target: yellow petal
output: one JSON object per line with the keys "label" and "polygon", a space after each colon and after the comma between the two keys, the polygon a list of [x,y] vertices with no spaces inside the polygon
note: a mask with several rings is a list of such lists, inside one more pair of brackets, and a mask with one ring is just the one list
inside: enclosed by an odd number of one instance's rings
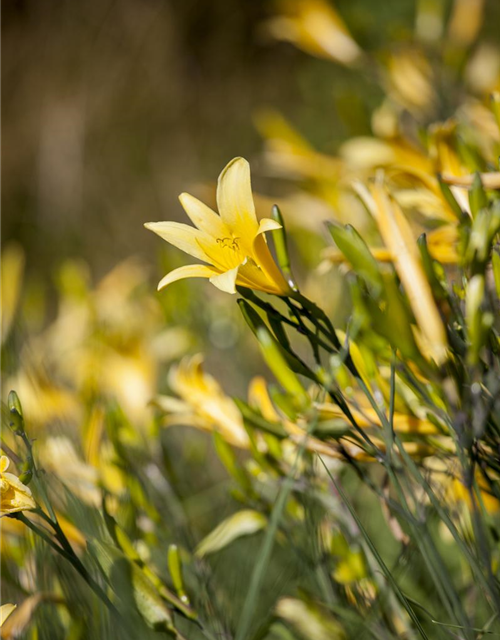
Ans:
{"label": "yellow petal", "polygon": [[249,163],[244,158],[234,158],[225,168],[220,175],[217,188],[217,198],[218,208],[222,219],[233,233],[241,242],[243,246],[247,246],[249,239],[254,237],[258,230],[258,226],[251,188],[250,171]]}
{"label": "yellow petal", "polygon": [[251,380],[248,392],[249,404],[258,408],[265,419],[271,422],[278,422],[280,417],[274,406],[268,393],[266,380],[262,376],[257,376]]}
{"label": "yellow petal", "polygon": [[33,619],[33,615],[40,604],[45,601],[51,601],[55,603],[61,602],[56,595],[45,593],[37,593],[26,598],[20,606],[16,609],[15,613],[6,620],[2,629],[1,637],[6,640],[12,640],[26,635],[24,632]]}
{"label": "yellow petal", "polygon": [[191,221],[201,230],[215,238],[222,238],[230,235],[229,231],[219,215],[206,205],[196,198],[187,193],[182,193],[179,197],[180,202]]}
{"label": "yellow petal", "polygon": [[279,289],[276,286],[256,264],[253,260],[248,260],[246,263],[241,265],[238,272],[237,283],[239,285],[269,293],[280,293]]}
{"label": "yellow petal", "polygon": [[238,275],[239,265],[234,268],[228,271],[210,277],[210,282],[219,289],[224,292],[232,294],[236,293],[236,287],[235,289],[236,280]]}
{"label": "yellow petal", "polygon": [[12,612],[16,609],[17,605],[15,604],[5,604],[0,606],[0,627],[4,624],[5,620],[10,616]]}
{"label": "yellow petal", "polygon": [[262,218],[259,223],[258,232],[257,230],[257,235],[263,233],[270,231],[281,229],[283,226],[276,221],[272,219],[266,218]]}
{"label": "yellow petal", "polygon": [[175,222],[165,222],[145,223],[145,227],[158,235],[163,239],[188,254],[203,261],[208,261],[207,257],[200,245],[199,241],[206,239],[207,234],[191,226]]}
{"label": "yellow petal", "polygon": [[267,245],[265,237],[261,232],[255,238],[253,244],[253,256],[255,261],[262,270],[266,276],[272,289],[279,295],[286,295],[290,293],[290,288],[276,264]]}
{"label": "yellow petal", "polygon": [[3,454],[0,458],[0,471],[1,473],[5,472],[8,468],[10,464],[10,461],[8,457],[4,455]]}
{"label": "yellow petal", "polygon": [[373,210],[380,233],[384,241],[394,258],[395,266],[403,284],[418,325],[432,349],[432,354],[438,365],[445,360],[447,346],[446,333],[429,285],[422,268],[417,247],[410,227],[397,203],[391,201],[381,185],[377,184],[372,189],[375,206]]}
{"label": "yellow petal", "polygon": [[186,265],[173,270],[162,279],[158,285],[158,290],[160,290],[172,283],[181,279],[190,278],[195,278],[199,277],[204,278],[210,278],[219,273],[217,270],[212,267],[205,265]]}

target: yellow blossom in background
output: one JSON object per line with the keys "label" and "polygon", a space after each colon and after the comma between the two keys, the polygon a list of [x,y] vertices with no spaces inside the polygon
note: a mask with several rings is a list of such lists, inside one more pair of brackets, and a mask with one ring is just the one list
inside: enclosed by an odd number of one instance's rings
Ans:
{"label": "yellow blossom in background", "polygon": [[[332,458],[345,459],[345,453],[355,460],[373,462],[374,458],[363,449],[351,436],[352,429],[350,421],[338,406],[329,402],[314,402],[314,407],[317,413],[318,427],[319,432],[333,422],[338,422],[336,439],[321,439],[315,436],[307,435],[308,422],[300,416],[296,423],[288,419],[277,410],[270,397],[265,379],[259,376],[252,379],[249,388],[249,404],[260,412],[268,422],[279,424],[287,431],[289,440],[297,445],[303,445],[308,451]],[[415,436],[429,436],[438,434],[437,428],[429,421],[407,413],[395,413],[394,418],[394,429],[402,435]],[[386,450],[380,431],[377,437],[377,429],[381,431],[381,425],[377,415],[364,399],[361,406],[355,402],[349,403],[349,408],[359,427],[363,429],[376,429],[370,437],[371,441],[382,450]],[[421,458],[435,454],[435,445],[411,440],[402,443],[408,454],[416,458]],[[451,447],[446,438],[440,437],[440,444],[443,449]]]}
{"label": "yellow blossom in background", "polygon": [[84,502],[96,506],[100,505],[101,495],[98,486],[98,472],[94,467],[84,462],[78,455],[73,444],[69,438],[63,435],[49,436],[39,445],[39,456],[44,469],[48,472],[53,473],[77,496]]}
{"label": "yellow blossom in background", "polygon": [[[471,494],[464,482],[459,464],[454,456],[450,456],[449,459],[435,456],[431,456],[425,460],[425,468],[430,474],[441,496],[448,504],[463,508],[470,511],[474,508],[472,504]],[[497,514],[500,510],[500,501],[494,493],[480,470],[476,469],[474,476],[474,482],[473,493],[477,502],[490,514]],[[490,470],[488,472],[492,484],[498,484],[498,475]]]}
{"label": "yellow blossom in background", "polygon": [[1,496],[0,517],[25,510],[36,509],[36,504],[34,500],[30,489],[20,481],[18,477],[13,474],[6,472],[10,464],[10,459],[6,456],[0,456],[0,480]]}
{"label": "yellow blossom in background", "polygon": [[13,243],[2,249],[1,258],[1,334],[2,345],[4,343],[11,329],[19,301],[23,276],[25,259],[23,250],[17,244]]}
{"label": "yellow blossom in background", "polygon": [[421,52],[414,50],[398,51],[391,55],[388,62],[388,75],[389,95],[397,102],[410,111],[425,112],[433,108],[436,102],[436,95],[433,85],[434,81],[431,64]]}
{"label": "yellow blossom in background", "polygon": [[427,354],[439,364],[443,363],[447,357],[447,341],[445,328],[432,294],[428,280],[425,276],[416,244],[412,235],[411,228],[399,206],[389,195],[381,183],[378,181],[367,189],[360,184],[358,191],[377,224],[381,236],[390,253],[394,258],[395,268],[405,288],[412,309],[415,316],[420,334]]}
{"label": "yellow blossom in background", "polygon": [[0,606],[0,627],[2,627],[4,623],[11,614],[16,609],[17,605],[8,603],[9,604],[4,604]]}
{"label": "yellow blossom in background", "polygon": [[145,223],[146,227],[156,233],[166,241],[207,264],[196,264],[181,267],[170,272],[159,282],[158,289],[162,289],[173,282],[185,278],[198,277],[207,278],[220,290],[234,294],[238,285],[273,294],[285,296],[291,291],[275,263],[265,240],[264,232],[282,228],[276,221],[266,218],[257,221],[251,188],[249,163],[242,158],[235,158],[225,168],[219,177],[217,189],[217,201],[220,215],[189,194],[181,193],[180,200],[187,214],[196,227],[174,222]]}
{"label": "yellow blossom in background", "polygon": [[[439,432],[436,426],[428,420],[419,418],[410,414],[395,412],[393,419],[393,423],[394,431],[403,434],[434,435]],[[358,400],[362,400],[362,405],[356,404],[349,405],[350,410],[358,425],[363,428],[377,427],[381,429],[382,425],[378,416],[374,409],[368,405],[364,397],[359,396]],[[335,419],[342,420],[349,424],[345,415],[336,404],[329,402],[315,404],[320,420],[330,420]]]}
{"label": "yellow blossom in background", "polygon": [[22,398],[25,415],[32,429],[38,430],[43,426],[57,421],[77,426],[83,424],[85,414],[81,400],[97,393],[116,400],[137,426],[145,426],[150,416],[147,403],[155,391],[158,372],[162,364],[183,355],[190,344],[191,336],[185,328],[165,325],[158,299],[141,288],[148,276],[144,266],[136,260],[126,260],[115,267],[94,287],[89,287],[86,264],[73,261],[65,262],[58,273],[61,290],[56,317],[44,330],[35,335],[29,335],[23,346],[18,359],[19,368],[4,378],[4,394],[14,387]]}
{"label": "yellow blossom in background", "polygon": [[274,38],[292,43],[302,50],[315,56],[328,59],[349,66],[358,61],[363,53],[352,37],[343,21],[331,4],[323,0],[283,0],[277,3],[277,15],[266,23],[266,29]]}
{"label": "yellow blossom in background", "polygon": [[454,0],[452,12],[448,26],[448,36],[450,41],[457,46],[464,48],[470,45],[475,40],[483,22],[483,17],[485,0]]}
{"label": "yellow blossom in background", "polygon": [[229,443],[241,448],[249,448],[249,439],[244,427],[241,415],[236,405],[231,398],[225,395],[217,381],[210,375],[203,371],[203,358],[199,354],[192,357],[183,359],[178,366],[172,367],[169,373],[169,385],[179,398],[161,395],[155,399],[155,404],[167,414],[164,419],[164,425],[187,425],[195,427],[207,432],[218,431]]}
{"label": "yellow blossom in background", "polygon": [[[500,509],[500,502],[496,496],[492,494],[486,485],[485,481],[476,474],[476,480],[478,480],[480,499],[487,513],[491,514],[498,513]],[[452,500],[458,503],[462,502],[466,504],[471,511],[473,509],[471,498],[468,491],[461,480],[455,478],[452,482],[449,493]]]}
{"label": "yellow blossom in background", "polygon": [[[6,558],[15,555],[15,549],[19,549],[19,539],[24,538],[26,533],[26,527],[23,523],[16,519],[10,518],[4,518],[1,523],[1,530],[0,553]],[[83,551],[86,546],[86,539],[77,527],[70,522],[61,512],[56,510],[57,519],[65,535],[72,545],[76,547],[78,551]],[[43,520],[34,511],[29,518],[36,523],[43,524]]]}
{"label": "yellow blossom in background", "polygon": [[[28,627],[32,622],[35,614],[39,606],[47,602],[54,604],[66,604],[63,598],[54,594],[45,592],[40,592],[27,596],[19,606],[15,605],[5,605],[13,609],[7,610],[7,615],[2,621],[6,623],[2,626],[1,637],[4,640],[15,640],[16,638],[25,637],[25,633]],[[14,611],[15,609],[15,614],[11,615]]]}

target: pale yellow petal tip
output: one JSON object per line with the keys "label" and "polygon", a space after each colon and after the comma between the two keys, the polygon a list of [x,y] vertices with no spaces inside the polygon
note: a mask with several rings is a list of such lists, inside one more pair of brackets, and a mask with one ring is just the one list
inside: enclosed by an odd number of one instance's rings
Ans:
{"label": "pale yellow petal tip", "polygon": [[260,220],[257,234],[264,233],[270,231],[278,230],[283,228],[281,224],[273,219],[268,218],[264,218]]}
{"label": "pale yellow petal tip", "polygon": [[229,161],[220,174],[219,179],[220,180],[226,175],[229,170],[233,168],[237,165],[241,165],[241,168],[249,169],[250,167],[249,162],[245,158],[241,157],[236,157]]}
{"label": "pale yellow petal tip", "polygon": [[228,271],[212,276],[209,280],[212,284],[225,293],[234,294],[236,293],[236,280],[238,275],[239,265],[238,266]]}

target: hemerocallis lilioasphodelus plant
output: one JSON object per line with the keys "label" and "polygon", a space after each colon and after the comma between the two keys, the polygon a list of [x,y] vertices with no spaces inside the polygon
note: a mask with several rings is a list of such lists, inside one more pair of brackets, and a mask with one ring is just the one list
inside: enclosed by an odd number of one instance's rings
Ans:
{"label": "hemerocallis lilioasphodelus plant", "polygon": [[205,263],[184,266],[173,270],[160,281],[158,290],[180,279],[196,277],[208,278],[218,289],[235,294],[237,285],[284,297],[291,293],[291,289],[275,263],[266,241],[265,232],[282,228],[279,223],[269,218],[257,219],[251,188],[249,163],[244,158],[235,158],[227,165],[219,176],[217,188],[217,203],[220,215],[191,195],[183,192],[178,198],[195,227],[172,221],[146,223],[145,226],[173,245]]}

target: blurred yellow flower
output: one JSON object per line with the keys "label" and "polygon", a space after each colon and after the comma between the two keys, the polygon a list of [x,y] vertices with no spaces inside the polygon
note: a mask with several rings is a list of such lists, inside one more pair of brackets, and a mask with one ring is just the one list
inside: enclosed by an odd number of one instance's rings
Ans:
{"label": "blurred yellow flower", "polygon": [[174,222],[145,223],[145,227],[155,232],[166,241],[207,264],[196,264],[181,267],[172,271],[161,280],[158,286],[159,290],[176,281],[184,278],[199,277],[209,278],[210,282],[223,291],[234,294],[236,285],[284,296],[291,291],[275,263],[265,240],[264,232],[281,228],[274,220],[265,218],[257,220],[251,188],[249,163],[242,158],[235,158],[225,168],[219,177],[217,189],[217,201],[220,215],[189,194],[183,193],[178,197],[187,214],[196,227]]}
{"label": "blurred yellow flower", "polygon": [[[497,497],[493,494],[486,481],[477,470],[474,477],[477,484],[476,501],[478,496],[487,513],[492,514],[497,513],[500,509],[500,502]],[[451,478],[448,492],[448,496],[451,501],[459,503],[464,502],[471,511],[474,508],[472,503],[471,494],[460,478],[453,474],[454,470],[452,470],[452,478]],[[499,480],[495,478],[494,480],[496,484]]]}
{"label": "blurred yellow flower", "polygon": [[[405,434],[432,435],[440,433],[437,427],[431,422],[406,413],[395,412],[393,418],[393,423],[394,431],[398,433]],[[349,404],[349,408],[359,427],[364,428],[382,428],[380,420],[375,410],[364,402],[362,406],[353,404]],[[339,406],[331,402],[317,403],[315,406],[319,413],[319,420],[323,421],[336,419],[345,421],[347,424],[347,419]],[[363,398],[360,395],[358,400]]]}
{"label": "blurred yellow flower", "polygon": [[203,357],[199,354],[192,357],[183,359],[177,367],[172,367],[169,373],[169,382],[171,389],[182,399],[166,396],[156,397],[155,404],[167,413],[164,423],[168,426],[173,425],[189,425],[208,432],[217,431],[231,444],[241,448],[249,448],[249,439],[244,427],[241,415],[236,405],[230,397],[226,396],[217,381],[210,375],[203,371]]}
{"label": "blurred yellow flower", "polygon": [[21,482],[17,476],[7,472],[10,462],[8,456],[0,456],[0,480],[1,496],[0,517],[25,510],[36,509],[36,504],[34,500],[30,489]]}
{"label": "blurred yellow flower", "polygon": [[104,276],[94,288],[90,286],[87,264],[71,260],[64,263],[58,273],[61,292],[59,297],[57,314],[53,321],[40,331],[29,333],[16,360],[17,369],[5,374],[2,387],[5,394],[13,387],[23,399],[23,409],[33,435],[39,436],[42,427],[56,421],[65,423],[65,428],[83,426],[87,412],[81,398],[101,397],[114,398],[136,427],[147,428],[151,415],[147,403],[155,392],[157,378],[161,367],[169,361],[184,355],[190,343],[190,334],[186,328],[166,324],[158,298],[143,287],[148,273],[139,261],[132,259],[120,263]]}
{"label": "blurred yellow flower", "polygon": [[13,323],[18,305],[21,291],[25,258],[22,250],[16,243],[11,243],[2,250],[1,261],[1,336],[2,344],[4,343],[9,333]]}
{"label": "blurred yellow flower", "polygon": [[426,111],[434,106],[436,99],[432,66],[426,57],[420,51],[410,50],[408,51],[399,51],[390,56],[388,64],[389,84],[389,93],[393,99],[411,112],[417,112]]}
{"label": "blurred yellow flower", "polygon": [[269,33],[277,39],[290,42],[304,51],[315,56],[332,60],[350,66],[361,57],[362,51],[353,39],[342,19],[331,5],[323,0],[285,0],[278,3],[278,15],[270,20],[266,26]]}
{"label": "blurred yellow flower", "polygon": [[16,609],[17,605],[8,603],[0,606],[0,627],[3,627],[2,626],[6,620],[12,613],[15,609]]}
{"label": "blurred yellow flower", "polygon": [[440,365],[446,360],[448,346],[445,328],[432,294],[430,286],[425,276],[417,247],[412,234],[411,228],[400,207],[389,195],[378,180],[369,190],[360,185],[357,190],[375,220],[382,238],[390,254],[394,259],[394,266],[403,284],[416,319],[422,341],[426,346],[427,355],[434,359]]}

